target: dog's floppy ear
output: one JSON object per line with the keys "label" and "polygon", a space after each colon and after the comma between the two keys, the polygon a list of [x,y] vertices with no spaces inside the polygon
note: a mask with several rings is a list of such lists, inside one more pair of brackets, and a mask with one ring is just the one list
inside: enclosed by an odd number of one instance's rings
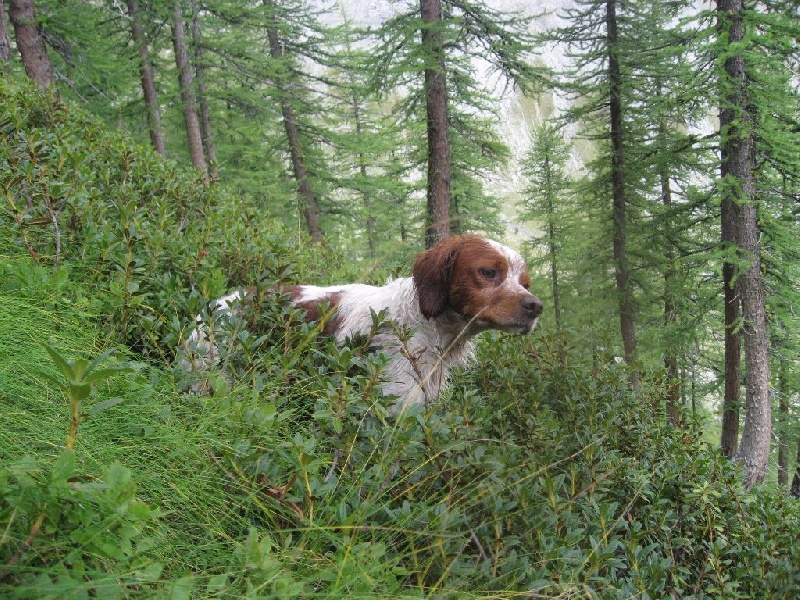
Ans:
{"label": "dog's floppy ear", "polygon": [[456,238],[449,238],[418,255],[412,270],[412,275],[418,295],[420,309],[423,315],[428,319],[439,316],[445,309],[448,303],[450,282],[452,272],[460,245]]}

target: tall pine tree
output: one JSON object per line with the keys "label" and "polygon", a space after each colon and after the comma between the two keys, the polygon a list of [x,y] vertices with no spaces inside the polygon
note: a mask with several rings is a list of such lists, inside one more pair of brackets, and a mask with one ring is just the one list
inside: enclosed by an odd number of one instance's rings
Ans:
{"label": "tall pine tree", "polygon": [[400,89],[404,95],[401,117],[409,122],[425,122],[427,130],[425,160],[420,166],[426,174],[428,185],[427,246],[453,229],[463,231],[477,223],[477,219],[470,221],[470,213],[480,205],[474,198],[485,194],[469,165],[475,157],[483,157],[482,165],[493,152],[498,157],[504,155],[496,136],[488,136],[484,119],[492,117],[487,107],[485,90],[481,90],[476,77],[474,61],[484,61],[509,84],[528,89],[536,78],[536,72],[530,65],[531,41],[526,31],[530,18],[499,13],[483,3],[458,0],[422,0],[419,7],[406,4],[398,15],[384,23],[378,33],[376,60],[373,71],[375,85],[386,94]]}
{"label": "tall pine tree", "polygon": [[720,72],[720,141],[721,151],[720,192],[729,212],[737,258],[735,288],[741,303],[741,325],[744,336],[746,375],[746,412],[744,429],[737,457],[745,466],[744,483],[747,488],[764,480],[769,455],[771,436],[771,401],[769,391],[769,363],[765,291],[761,268],[760,232],[758,226],[758,205],[755,187],[755,109],[748,74],[753,72],[753,64],[748,65],[745,47],[746,30],[753,25],[745,21],[743,0],[718,0],[717,5]]}
{"label": "tall pine tree", "polygon": [[564,327],[562,313],[562,292],[558,280],[563,277],[563,260],[562,249],[565,245],[569,223],[575,217],[573,205],[571,183],[567,175],[567,162],[569,158],[569,148],[558,127],[551,122],[545,122],[535,129],[531,147],[522,164],[527,183],[519,217],[531,222],[542,223],[543,235],[533,237],[531,241],[535,255],[546,264],[550,274],[553,314],[556,330],[562,341],[562,359]]}

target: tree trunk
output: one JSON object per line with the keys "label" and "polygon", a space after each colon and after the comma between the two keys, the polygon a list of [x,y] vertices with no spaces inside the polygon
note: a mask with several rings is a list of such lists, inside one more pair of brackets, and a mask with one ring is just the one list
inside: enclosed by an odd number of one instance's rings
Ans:
{"label": "tree trunk", "polygon": [[193,166],[202,172],[205,176],[207,172],[207,167],[204,155],[198,117],[195,108],[196,101],[193,87],[194,85],[192,72],[188,57],[181,4],[180,0],[175,0],[174,5],[174,11],[172,29],[172,35],[175,53],[176,64],[179,74],[179,83],[189,150]]}
{"label": "tree trunk", "polygon": [[8,69],[10,60],[10,41],[4,1],[0,0],[0,71],[5,71]]}
{"label": "tree trunk", "polygon": [[795,470],[792,481],[790,492],[795,498],[800,498],[800,436],[798,436],[797,444],[797,448]]}
{"label": "tree trunk", "polygon": [[14,28],[17,47],[20,53],[27,74],[37,85],[41,89],[48,87],[54,83],[54,75],[41,30],[36,23],[33,0],[10,0],[9,17]]}
{"label": "tree trunk", "polygon": [[787,400],[786,387],[784,383],[784,368],[782,365],[781,372],[779,389],[779,414],[778,449],[778,458],[777,477],[779,486],[784,487],[788,485],[788,467],[789,443],[790,439],[789,430],[789,405]]}
{"label": "tree trunk", "polygon": [[[740,417],[739,413],[740,403],[739,399],[741,382],[741,341],[739,331],[741,314],[739,297],[735,288],[735,267],[733,261],[727,260],[722,266],[724,293],[724,391],[721,438],[721,452],[729,459],[735,458],[738,446]],[[727,196],[722,199],[721,208],[721,240],[724,246],[735,246],[734,200]]]}
{"label": "tree trunk", "polygon": [[[323,242],[323,236],[319,220],[319,211],[317,199],[310,185],[308,172],[303,159],[304,154],[293,108],[284,89],[282,90],[281,104],[283,120],[289,146],[292,165],[301,198],[304,203],[303,212],[309,234],[314,242]],[[267,31],[270,50],[270,55],[273,59],[280,60],[283,56],[283,49],[277,29],[270,26]]]}
{"label": "tree trunk", "polygon": [[154,72],[149,56],[149,50],[139,15],[138,0],[128,0],[127,4],[128,12],[131,22],[132,39],[137,48],[140,61],[140,73],[151,143],[158,153],[162,155],[166,154],[163,132],[161,128],[160,111],[158,104],[158,96],[154,81]]}
{"label": "tree trunk", "polygon": [[630,287],[628,261],[626,245],[626,220],[625,173],[622,104],[622,79],[619,58],[616,10],[617,0],[608,0],[607,5],[606,23],[609,58],[608,68],[610,91],[610,128],[612,152],[612,186],[614,231],[613,250],[617,291],[619,298],[620,323],[625,359],[630,369],[630,382],[634,390],[639,389],[639,376],[636,361],[636,337],[634,321],[634,307],[632,291]]}
{"label": "tree trunk", "polygon": [[739,451],[737,458],[746,466],[744,484],[747,489],[764,480],[769,457],[772,431],[771,414],[771,396],[769,388],[770,373],[769,366],[765,289],[761,271],[757,209],[753,202],[738,207],[741,216],[737,232],[738,244],[750,263],[736,281],[742,298],[742,323],[744,339],[746,378],[745,385],[746,396],[745,419]]}
{"label": "tree trunk", "polygon": [[[666,267],[663,274],[664,284],[663,300],[664,304],[664,323],[667,330],[667,342],[664,352],[664,358],[666,394],[665,394],[667,422],[675,426],[679,424],[680,416],[679,411],[681,380],[679,366],[680,345],[675,342],[675,325],[677,321],[677,310],[675,293],[673,287],[676,274],[676,235],[675,226],[670,216],[673,204],[669,165],[661,160],[659,170],[662,203],[665,213],[670,220],[664,224],[664,231],[666,254]],[[664,113],[659,113],[658,140],[666,147],[667,143],[668,129]],[[663,105],[663,92],[660,80],[657,84],[656,93],[659,105]]]}
{"label": "tree trunk", "polygon": [[[769,390],[769,367],[767,325],[764,284],[761,273],[758,220],[753,177],[755,143],[752,129],[754,125],[749,105],[745,60],[741,53],[733,53],[726,58],[724,66],[726,80],[723,86],[723,105],[720,112],[721,146],[721,170],[723,193],[731,199],[738,259],[743,266],[737,274],[735,288],[741,299],[741,327],[744,337],[746,380],[745,422],[737,458],[744,466],[744,487],[748,489],[764,480],[769,457],[771,432],[771,404]],[[718,0],[717,7],[722,32],[727,32],[728,48],[743,43],[742,0]]]}
{"label": "tree trunk", "polygon": [[[723,262],[722,269],[724,292],[724,393],[721,438],[721,450],[723,455],[730,459],[734,459],[738,448],[740,419],[741,354],[740,320],[741,316],[741,307],[739,295],[735,287],[735,265],[732,259]],[[721,243],[728,248],[736,246],[735,198],[730,194],[724,194],[721,203]],[[720,121],[728,124],[734,119],[734,112],[731,107],[721,110]],[[722,178],[726,175],[727,169],[724,157],[727,151],[723,144],[721,151],[723,157],[721,171]]]}
{"label": "tree trunk", "polygon": [[421,34],[422,45],[426,54],[426,67],[424,71],[427,118],[427,154],[428,164],[426,249],[450,235],[450,210],[451,152],[449,132],[448,101],[446,85],[446,74],[444,46],[442,36],[438,29],[441,25],[441,0],[420,0],[421,14],[424,23]]}
{"label": "tree trunk", "polygon": [[547,209],[547,217],[548,221],[547,225],[548,247],[550,259],[551,282],[553,298],[554,319],[557,332],[561,336],[562,330],[561,300],[560,295],[558,275],[558,248],[555,230],[555,209],[553,195],[554,195],[550,160],[550,158],[545,156],[545,184]]}
{"label": "tree trunk", "polygon": [[192,10],[192,30],[195,64],[195,72],[198,103],[200,114],[201,139],[205,157],[210,168],[210,174],[214,179],[217,175],[217,162],[216,151],[212,139],[210,113],[205,85],[205,70],[203,64],[203,53],[201,43],[201,34],[199,25],[197,1],[192,0],[191,4]]}

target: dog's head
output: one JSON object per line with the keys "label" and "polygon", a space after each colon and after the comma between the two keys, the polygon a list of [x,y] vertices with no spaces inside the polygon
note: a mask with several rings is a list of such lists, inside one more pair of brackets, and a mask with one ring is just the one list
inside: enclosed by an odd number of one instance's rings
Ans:
{"label": "dog's head", "polygon": [[476,235],[463,235],[448,238],[417,256],[412,273],[418,295],[420,310],[427,319],[435,318],[450,310],[471,322],[476,330],[495,329],[519,333],[529,333],[534,327],[543,307],[539,299],[528,291],[530,283],[527,266],[519,253],[497,242]]}

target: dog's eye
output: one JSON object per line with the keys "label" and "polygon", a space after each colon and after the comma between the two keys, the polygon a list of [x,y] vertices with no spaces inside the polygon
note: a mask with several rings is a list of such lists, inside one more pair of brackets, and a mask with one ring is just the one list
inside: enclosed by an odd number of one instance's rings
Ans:
{"label": "dog's eye", "polygon": [[479,271],[480,274],[487,279],[493,280],[497,277],[498,273],[497,269],[489,268],[480,268]]}

